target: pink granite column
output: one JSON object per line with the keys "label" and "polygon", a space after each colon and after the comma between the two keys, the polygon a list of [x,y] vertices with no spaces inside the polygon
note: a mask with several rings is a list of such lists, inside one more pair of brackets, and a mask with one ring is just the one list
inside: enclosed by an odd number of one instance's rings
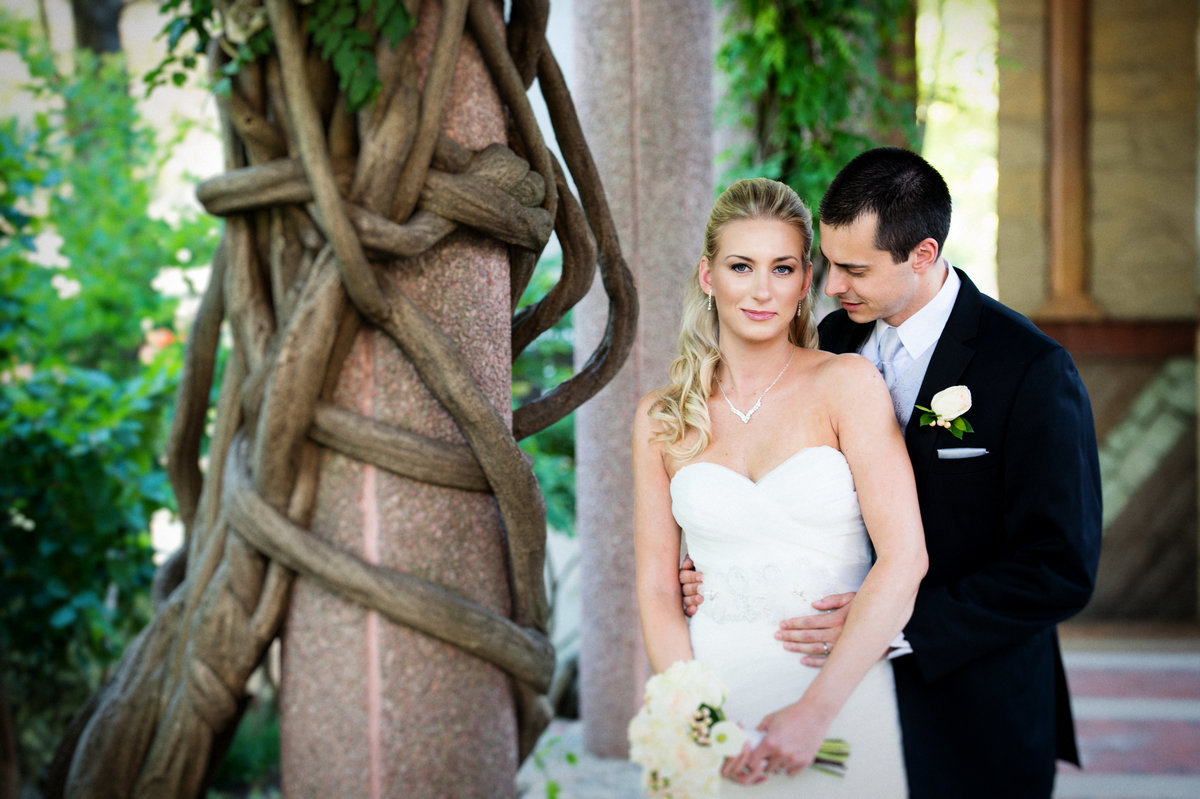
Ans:
{"label": "pink granite column", "polygon": [[[344,797],[380,798],[501,797],[515,793],[517,735],[512,686],[506,675],[479,659],[389,621],[301,579],[295,585],[284,635],[281,699],[283,793],[290,799]],[[486,606],[509,612],[503,533],[491,496],[429,486],[326,452],[313,528],[366,558],[441,583]],[[503,244],[462,231],[451,236],[428,255],[390,271],[392,278],[457,342],[484,392],[507,414],[511,394],[508,260]],[[389,337],[371,329],[360,332],[338,384],[334,403],[422,434],[461,443],[461,434]],[[501,106],[473,43],[463,41],[444,132],[474,150],[506,138]],[[419,62],[427,61],[437,21],[437,5],[424,2],[417,31]]]}
{"label": "pink granite column", "polygon": [[[642,645],[633,587],[632,486],[630,475],[630,426],[639,396],[664,382],[675,347],[683,284],[699,258],[704,221],[713,198],[711,69],[712,51],[712,8],[708,0],[576,0],[576,95],[585,134],[594,153],[625,253],[637,284],[641,309],[638,340],[623,371],[599,395],[577,411],[577,508],[583,582],[581,633],[581,703],[586,747],[595,754],[612,757],[627,756],[626,726],[641,699],[641,689],[649,671]],[[606,307],[595,291],[576,313],[577,357],[586,358],[603,330]]]}

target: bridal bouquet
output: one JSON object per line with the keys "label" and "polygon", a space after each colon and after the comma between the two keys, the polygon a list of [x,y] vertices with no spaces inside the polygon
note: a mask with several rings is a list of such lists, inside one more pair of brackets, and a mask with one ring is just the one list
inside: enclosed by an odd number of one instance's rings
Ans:
{"label": "bridal bouquet", "polygon": [[698,799],[720,796],[720,770],[723,758],[738,755],[746,739],[744,731],[734,722],[725,720],[722,709],[725,699],[725,688],[709,667],[698,661],[678,662],[647,681],[643,707],[629,723],[630,759],[643,767],[643,788],[646,795],[668,799]]}
{"label": "bridal bouquet", "polygon": [[[757,731],[748,734],[734,722],[726,720],[722,710],[727,691],[709,666],[698,661],[677,662],[646,682],[643,707],[629,723],[630,759],[643,767],[643,789],[647,796],[669,799],[714,799],[720,795],[720,767],[724,758],[738,755],[751,735],[762,738]],[[842,739],[825,739],[811,768],[836,777],[844,777],[851,747]]]}

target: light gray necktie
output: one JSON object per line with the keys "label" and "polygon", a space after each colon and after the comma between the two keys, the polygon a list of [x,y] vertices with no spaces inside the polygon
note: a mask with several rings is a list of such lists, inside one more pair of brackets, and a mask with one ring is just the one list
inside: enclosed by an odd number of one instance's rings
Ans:
{"label": "light gray necktie", "polygon": [[903,345],[899,338],[897,328],[890,326],[885,326],[878,338],[877,343],[879,358],[877,366],[882,374],[889,391],[893,391],[900,373],[896,367],[896,359]]}

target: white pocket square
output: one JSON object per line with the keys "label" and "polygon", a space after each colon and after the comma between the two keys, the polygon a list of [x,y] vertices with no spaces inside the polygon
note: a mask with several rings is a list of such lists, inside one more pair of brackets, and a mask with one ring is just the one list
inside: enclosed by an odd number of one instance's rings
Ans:
{"label": "white pocket square", "polygon": [[958,448],[941,448],[937,450],[938,459],[960,459],[980,457],[989,453],[986,448],[977,448],[962,447]]}

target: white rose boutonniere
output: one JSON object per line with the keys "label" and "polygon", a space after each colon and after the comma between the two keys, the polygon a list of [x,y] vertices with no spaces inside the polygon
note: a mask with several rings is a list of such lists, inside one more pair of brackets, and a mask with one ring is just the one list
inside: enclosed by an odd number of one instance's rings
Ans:
{"label": "white rose boutonniere", "polygon": [[972,400],[969,388],[963,385],[949,387],[938,392],[931,399],[931,407],[914,406],[924,412],[919,422],[923,426],[942,426],[958,439],[962,439],[964,433],[974,432],[973,427],[963,416],[972,406]]}

